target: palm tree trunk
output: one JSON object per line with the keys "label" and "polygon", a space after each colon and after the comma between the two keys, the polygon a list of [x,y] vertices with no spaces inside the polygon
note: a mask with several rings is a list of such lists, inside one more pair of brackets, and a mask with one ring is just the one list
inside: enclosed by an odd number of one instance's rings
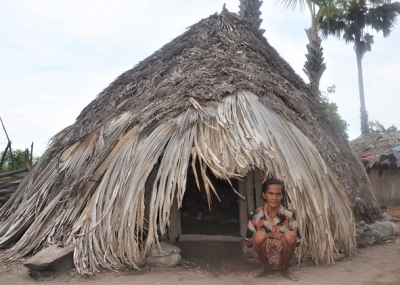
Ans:
{"label": "palm tree trunk", "polygon": [[311,91],[316,98],[319,98],[320,94],[319,93],[319,86],[322,75],[326,68],[324,61],[323,54],[323,49],[321,46],[321,39],[318,34],[316,28],[310,27],[306,32],[309,42],[307,46],[308,53],[306,55],[307,60],[304,65],[303,70],[306,74],[310,82]]}
{"label": "palm tree trunk", "polygon": [[263,3],[263,1],[259,0],[239,0],[240,2],[239,9],[240,7],[239,14],[239,15],[246,19],[249,23],[250,22],[254,29],[257,30],[262,34],[266,31],[265,30],[260,28],[262,21],[260,17],[261,13],[260,8]]}
{"label": "palm tree trunk", "polygon": [[359,37],[356,37],[355,43],[357,63],[358,75],[359,92],[361,108],[360,106],[361,120],[361,133],[364,134],[369,133],[368,122],[368,114],[366,110],[364,92],[363,80],[362,61],[362,57],[361,42]]}

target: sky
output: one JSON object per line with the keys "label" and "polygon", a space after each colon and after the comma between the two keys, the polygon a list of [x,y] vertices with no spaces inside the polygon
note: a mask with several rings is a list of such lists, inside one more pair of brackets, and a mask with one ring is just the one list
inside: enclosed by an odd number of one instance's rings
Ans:
{"label": "sky", "polygon": [[[82,109],[123,72],[131,68],[167,43],[186,31],[189,26],[216,12],[221,12],[224,2],[229,11],[238,12],[239,0],[162,0],[155,1],[133,0],[0,0],[0,115],[12,144],[13,149],[25,149],[34,144],[34,155],[42,155],[51,137],[66,127],[74,123]],[[364,86],[366,106],[370,120],[381,122],[387,128],[392,125],[400,127],[399,101],[400,79],[400,28],[399,23],[387,39],[371,30],[367,31],[375,36],[375,43],[363,59]],[[321,80],[320,89],[325,90],[332,85],[336,85],[336,93],[329,95],[329,99],[338,105],[338,112],[349,125],[348,131],[349,139],[354,139],[360,135],[360,115],[356,57],[352,45],[336,38],[328,38],[321,43],[327,68]],[[305,31],[310,25],[309,10],[286,10],[274,0],[265,0],[261,8],[263,22],[261,28],[267,30],[264,34],[268,41],[304,80],[309,82],[302,70],[305,60],[307,37]],[[4,150],[7,144],[6,132],[0,129],[0,150]]]}

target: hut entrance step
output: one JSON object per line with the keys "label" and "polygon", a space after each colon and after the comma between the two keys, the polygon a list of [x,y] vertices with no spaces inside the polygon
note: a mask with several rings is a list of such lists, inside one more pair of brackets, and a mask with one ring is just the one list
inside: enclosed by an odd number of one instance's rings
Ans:
{"label": "hut entrance step", "polygon": [[239,242],[243,239],[239,236],[217,235],[211,235],[191,234],[182,234],[179,239],[179,242],[194,241],[218,241],[235,242]]}

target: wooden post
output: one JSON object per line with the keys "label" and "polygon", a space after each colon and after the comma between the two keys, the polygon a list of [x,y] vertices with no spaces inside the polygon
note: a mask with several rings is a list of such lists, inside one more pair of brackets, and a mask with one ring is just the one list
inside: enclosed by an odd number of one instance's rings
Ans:
{"label": "wooden post", "polygon": [[254,174],[254,181],[255,195],[256,207],[259,207],[264,205],[264,202],[262,198],[262,181],[261,172],[259,169],[255,169]]}
{"label": "wooden post", "polygon": [[173,242],[178,241],[179,237],[181,234],[181,220],[180,209],[178,209],[178,203],[176,197],[175,197],[171,208],[170,217],[170,226],[168,232],[168,234],[169,240]]}
{"label": "wooden post", "polygon": [[23,168],[22,166],[23,169],[28,169],[30,168],[29,159],[29,151],[26,147],[24,154]]}
{"label": "wooden post", "polygon": [[28,168],[32,168],[33,160],[33,143],[32,141],[30,155],[29,161],[29,165],[30,167]]}
{"label": "wooden post", "polygon": [[245,181],[246,195],[248,215],[251,211],[255,209],[255,203],[254,190],[253,171],[250,171],[247,176]]}
{"label": "wooden post", "polygon": [[[248,213],[246,200],[240,199],[239,200],[239,220],[240,232],[240,236],[245,239],[246,234],[246,230],[249,216]],[[241,180],[238,183],[238,192],[244,197],[246,197],[245,181]]]}

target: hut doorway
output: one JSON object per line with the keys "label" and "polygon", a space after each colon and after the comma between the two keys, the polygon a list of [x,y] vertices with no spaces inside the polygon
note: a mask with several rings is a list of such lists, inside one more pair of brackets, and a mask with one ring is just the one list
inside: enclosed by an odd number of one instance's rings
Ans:
{"label": "hut doorway", "polygon": [[[231,179],[230,182],[216,178],[211,172],[206,174],[212,182],[218,194],[220,202],[213,193],[211,208],[208,205],[204,189],[198,189],[191,166],[188,171],[186,189],[182,203],[182,207],[178,209],[176,201],[172,207],[170,220],[171,224],[168,232],[169,240],[173,241],[184,240],[214,240],[239,241],[245,237],[247,224],[250,211],[263,204],[261,196],[261,172],[257,169],[250,171],[246,177],[242,180]],[[243,200],[233,191],[232,186],[244,198]],[[200,188],[204,184],[200,181]]]}
{"label": "hut doorway", "polygon": [[217,178],[210,172],[207,175],[214,187],[218,195],[219,201],[214,193],[211,194],[212,198],[212,202],[209,207],[206,194],[203,188],[203,181],[199,181],[201,189],[198,188],[192,168],[190,167],[188,171],[187,181],[185,194],[182,203],[182,207],[180,211],[181,225],[181,229],[182,235],[198,235],[221,236],[231,236],[240,237],[239,210],[239,198],[233,190],[232,185],[237,191],[238,185],[238,180],[230,180],[232,187],[228,182]]}

